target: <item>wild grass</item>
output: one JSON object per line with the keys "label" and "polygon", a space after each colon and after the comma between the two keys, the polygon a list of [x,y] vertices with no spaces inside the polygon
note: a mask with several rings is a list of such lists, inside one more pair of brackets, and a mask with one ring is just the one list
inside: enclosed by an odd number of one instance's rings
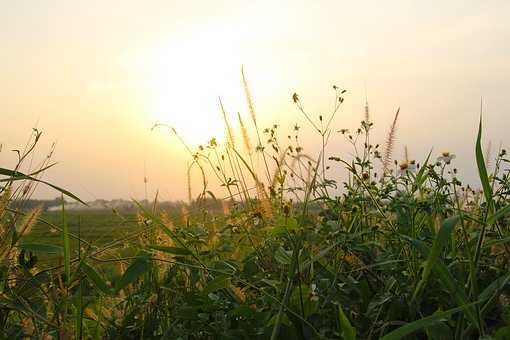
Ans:
{"label": "wild grass", "polygon": [[[41,218],[38,210],[26,211],[16,202],[27,195],[15,183],[38,183],[47,163],[27,174],[2,168],[0,211],[2,276],[0,303],[0,322],[4,337],[22,338],[229,339],[508,339],[510,333],[509,244],[510,182],[507,153],[502,148],[491,164],[485,159],[482,146],[483,130],[481,120],[474,150],[482,189],[462,184],[451,153],[430,155],[420,164],[405,157],[400,167],[391,168],[396,141],[397,110],[381,152],[370,136],[375,118],[368,115],[368,101],[362,125],[351,133],[345,129],[335,132],[335,116],[342,107],[345,91],[334,86],[335,105],[329,116],[317,116],[305,110],[300,95],[292,95],[296,108],[322,141],[318,154],[306,154],[299,140],[300,126],[294,127],[294,135],[281,142],[277,124],[259,131],[253,99],[243,70],[243,84],[257,146],[252,150],[247,123],[238,115],[243,144],[234,143],[234,130],[220,101],[220,116],[225,122],[227,141],[223,146],[215,139],[194,150],[181,139],[190,156],[190,169],[198,168],[202,186],[196,196],[190,191],[190,202],[179,214],[162,210],[155,199],[152,205],[139,203],[137,218],[118,215],[120,225],[130,220],[131,227],[122,234],[110,235],[104,243],[86,235],[93,229],[86,215],[77,219],[62,210],[58,221]],[[353,156],[327,155],[330,136],[338,132],[353,149]],[[43,228],[56,231],[59,242],[41,242]],[[43,268],[38,259],[50,253],[54,264]],[[211,193],[209,182],[217,180],[225,192]],[[347,177],[335,178],[333,168],[348,169]],[[56,188],[64,194],[76,199],[70,192]],[[169,130],[180,138],[174,128]]]}

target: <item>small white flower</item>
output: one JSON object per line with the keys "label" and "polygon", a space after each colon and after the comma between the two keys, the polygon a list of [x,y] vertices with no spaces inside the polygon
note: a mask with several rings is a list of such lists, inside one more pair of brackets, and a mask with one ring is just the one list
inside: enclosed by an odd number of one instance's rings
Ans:
{"label": "small white flower", "polygon": [[450,153],[446,151],[442,153],[440,157],[437,158],[438,161],[443,162],[446,164],[450,164],[453,158],[454,160],[456,157],[455,155]]}
{"label": "small white flower", "polygon": [[311,301],[315,302],[319,300],[319,297],[317,292],[316,289],[317,288],[315,283],[313,283],[311,284],[310,299]]}
{"label": "small white flower", "polygon": [[384,198],[380,200],[380,203],[383,205],[389,205],[391,203],[391,199],[387,198]]}

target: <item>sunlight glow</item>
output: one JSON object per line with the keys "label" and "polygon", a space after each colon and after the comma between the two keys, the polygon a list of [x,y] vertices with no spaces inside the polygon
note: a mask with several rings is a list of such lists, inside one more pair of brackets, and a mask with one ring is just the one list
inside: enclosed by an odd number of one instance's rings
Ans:
{"label": "sunlight glow", "polygon": [[232,41],[219,40],[220,33],[207,31],[177,40],[173,40],[166,45],[153,49],[144,63],[146,70],[146,80],[149,118],[156,123],[164,123],[173,126],[187,143],[194,145],[206,143],[212,136],[221,140],[224,135],[224,125],[219,104],[218,96],[221,96],[230,119],[235,117],[235,112],[229,112],[228,108],[235,107],[237,111],[242,99],[242,90],[240,78],[241,55],[235,49]]}

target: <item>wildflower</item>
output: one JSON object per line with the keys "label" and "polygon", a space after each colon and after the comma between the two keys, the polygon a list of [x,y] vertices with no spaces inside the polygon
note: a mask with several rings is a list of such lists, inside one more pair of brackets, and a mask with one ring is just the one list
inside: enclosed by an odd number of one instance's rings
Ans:
{"label": "wildflower", "polygon": [[345,129],[342,129],[336,132],[340,132],[341,134],[345,134],[349,132],[349,130],[344,128]]}
{"label": "wildflower", "polygon": [[313,283],[311,284],[310,299],[311,301],[315,302],[319,300],[319,297],[317,291],[317,287],[315,283]]}
{"label": "wildflower", "polygon": [[438,162],[442,162],[446,164],[450,164],[452,159],[453,159],[456,157],[455,155],[450,153],[448,151],[444,151],[441,156],[437,158]]}
{"label": "wildflower", "polygon": [[391,203],[391,199],[389,198],[382,198],[380,201],[381,204],[384,205],[389,205]]}

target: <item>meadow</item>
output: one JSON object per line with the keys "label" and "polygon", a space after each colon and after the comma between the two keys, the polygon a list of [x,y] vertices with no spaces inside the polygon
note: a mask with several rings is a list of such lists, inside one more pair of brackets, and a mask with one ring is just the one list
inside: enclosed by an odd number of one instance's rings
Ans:
{"label": "meadow", "polygon": [[[510,339],[509,212],[510,183],[506,150],[502,149],[493,157],[484,152],[481,119],[475,151],[481,188],[464,185],[458,177],[453,153],[429,154],[425,160],[395,159],[393,153],[398,133],[398,110],[384,142],[371,141],[372,125],[368,105],[360,127],[352,131],[334,129],[331,122],[343,103],[346,91],[334,86],[335,107],[328,116],[314,116],[304,108],[298,94],[291,96],[297,109],[316,132],[323,149],[317,154],[306,154],[306,146],[300,145],[298,125],[294,135],[280,139],[277,125],[259,129],[255,108],[243,74],[250,121],[238,120],[241,139],[235,139],[232,124],[223,114],[227,138],[224,146],[215,139],[196,149],[183,145],[190,153],[191,167],[200,171],[202,187],[179,212],[158,207],[157,197],[151,204],[139,204],[136,213],[123,215],[117,212],[88,213],[62,212],[43,213],[38,209],[23,209],[22,202],[30,196],[32,182],[45,185],[40,176],[50,164],[23,174],[21,165],[13,169],[0,169],[2,198],[0,208],[2,276],[0,299],[0,322],[4,338],[112,339]],[[327,155],[330,134],[341,134],[352,149],[352,155]],[[218,181],[224,190],[223,196],[209,191],[208,182]],[[347,176],[333,179],[328,172],[333,167],[345,169]],[[52,184],[65,198],[80,200],[75,195]],[[257,138],[250,139],[249,128]]]}

